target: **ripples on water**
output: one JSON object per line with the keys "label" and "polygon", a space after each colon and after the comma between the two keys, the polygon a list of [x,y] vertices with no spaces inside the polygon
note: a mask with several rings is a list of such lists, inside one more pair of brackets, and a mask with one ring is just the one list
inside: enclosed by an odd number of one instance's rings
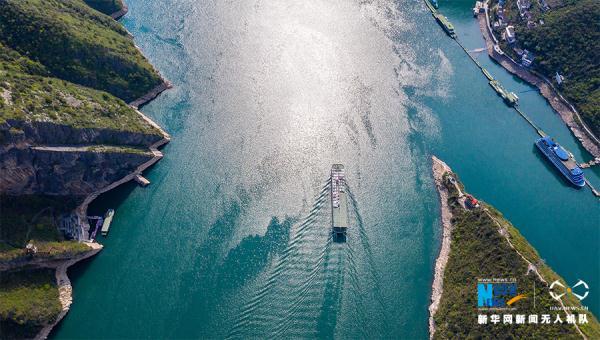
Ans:
{"label": "ripples on water", "polygon": [[[61,338],[88,336],[119,338],[307,337],[365,338],[390,336],[427,339],[427,316],[433,261],[439,245],[438,204],[430,173],[429,153],[435,152],[456,169],[472,192],[498,206],[552,263],[563,261],[562,273],[584,274],[597,282],[597,268],[588,264],[599,255],[591,241],[598,239],[597,220],[580,216],[597,216],[597,202],[591,202],[580,192],[557,186],[552,174],[532,151],[533,133],[493,94],[481,74],[433,20],[421,1],[365,0],[207,1],[185,0],[128,0],[130,14],[123,21],[149,58],[176,86],[143,109],[174,137],[165,150],[165,158],[146,174],[153,185],[135,190],[118,208],[107,246],[75,284],[76,301],[56,337]],[[321,181],[333,162],[346,164],[353,217],[346,244],[331,242],[328,191]],[[527,111],[557,119],[544,105]],[[555,253],[555,239],[570,239],[561,243],[565,253]],[[464,6],[465,20],[473,21],[470,4]],[[576,233],[564,228],[579,220]],[[516,84],[509,77],[501,81],[511,88]]]}
{"label": "ripples on water", "polygon": [[[316,198],[308,215],[294,227],[294,235],[290,239],[286,248],[272,265],[259,288],[244,303],[229,333],[227,338],[311,337],[330,338],[337,334],[353,334],[368,338],[365,330],[374,327],[373,323],[379,323],[377,329],[385,329],[382,324],[386,322],[384,302],[379,292],[379,279],[372,262],[373,257],[357,204],[348,186],[351,219],[346,242],[334,242],[331,229],[330,182],[328,180]],[[357,268],[361,262],[368,267],[362,276],[358,274]],[[357,256],[367,261],[354,261]],[[339,323],[339,319],[345,319],[347,322]],[[341,324],[345,325],[345,329],[339,329]]]}

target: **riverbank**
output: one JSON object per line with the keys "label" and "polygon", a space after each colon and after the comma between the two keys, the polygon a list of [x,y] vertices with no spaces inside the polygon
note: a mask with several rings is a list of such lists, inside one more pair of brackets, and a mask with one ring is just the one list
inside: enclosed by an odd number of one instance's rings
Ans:
{"label": "riverbank", "polygon": [[137,109],[140,106],[146,104],[168,89],[172,88],[172,84],[165,79],[162,84],[156,87],[146,94],[129,104],[140,116],[144,120],[154,127],[161,133],[163,138],[150,145],[149,149],[153,155],[151,159],[138,166],[135,170],[122,178],[88,195],[80,205],[76,208],[76,214],[81,222],[83,231],[82,236],[86,239],[90,237],[88,236],[90,227],[87,218],[87,210],[90,204],[98,197],[102,194],[107,192],[123,184],[135,179],[138,175],[141,176],[142,172],[150,167],[164,157],[159,148],[170,142],[170,135],[166,132],[155,122],[150,118]]}
{"label": "riverbank", "polygon": [[[90,204],[100,195],[136,178],[137,176],[141,176],[142,172],[153,165],[160,160],[164,156],[158,149],[170,141],[170,135],[166,132],[155,122],[150,118],[141,112],[139,108],[153,100],[163,92],[173,87],[173,84],[161,77],[162,83],[152,89],[148,92],[128,104],[139,114],[141,118],[157,129],[161,133],[163,138],[150,145],[149,149],[153,155],[151,159],[140,165],[132,172],[119,180],[89,194],[77,208],[76,213],[82,224],[84,238],[89,237],[89,224],[87,218],[87,210]],[[36,339],[45,339],[52,330],[64,317],[68,311],[72,301],[72,288],[66,272],[69,267],[74,264],[97,253],[103,247],[96,243],[90,243],[100,247],[93,254],[82,258],[69,261],[57,268],[57,282],[59,286],[61,304],[63,308],[61,313],[54,324],[46,326],[36,337]],[[128,12],[128,8],[125,3],[121,10],[110,15],[113,19],[118,20]],[[139,46],[134,46],[143,54]],[[159,75],[161,74],[152,66]]]}
{"label": "riverbank", "polygon": [[[142,172],[153,165],[160,160],[164,156],[158,149],[170,141],[170,135],[165,131],[155,122],[139,110],[140,107],[148,103],[156,98],[165,91],[173,87],[172,83],[165,79],[161,75],[162,83],[128,104],[139,114],[141,118],[157,129],[161,133],[163,138],[150,145],[149,149],[153,155],[151,159],[140,165],[132,172],[121,179],[112,183],[107,186],[96,191],[87,196],[81,204],[76,208],[76,213],[83,225],[84,233],[87,236],[89,232],[89,224],[87,218],[87,210],[90,204],[100,195],[136,178],[137,176],[141,176]],[[63,319],[72,303],[72,288],[67,273],[67,268],[76,263],[97,253],[103,246],[96,243],[90,243],[99,246],[95,253],[86,257],[67,262],[57,269],[56,276],[59,287],[61,304],[63,308],[58,318],[53,324],[46,327],[36,336],[36,339],[45,339],[56,325]],[[118,20],[129,11],[125,3],[123,7],[119,12],[111,14],[112,19]],[[143,54],[139,46],[134,46]],[[156,72],[160,74],[152,65]]]}
{"label": "riverbank", "polygon": [[[557,300],[551,299],[549,283],[557,280],[567,287],[566,281],[544,263],[537,252],[511,223],[504,218],[500,212],[484,202],[467,203],[471,199],[455,174],[442,160],[432,157],[432,168],[437,190],[441,200],[443,236],[440,254],[436,260],[436,268],[432,291],[429,326],[431,338],[471,337],[486,334],[493,338],[510,336],[518,338],[536,336],[547,338],[597,338],[600,333],[600,326],[594,315],[587,310],[571,293]],[[480,306],[474,297],[477,293],[477,284],[482,279],[508,277],[516,283],[517,292],[529,298],[520,301],[513,307],[518,312],[501,312]],[[480,317],[489,318],[495,313],[516,313],[526,315],[537,314],[547,314],[562,320],[540,329],[530,322],[514,327],[508,327],[505,322],[497,325],[487,321],[483,323]],[[569,315],[585,322],[567,323]]]}
{"label": "riverbank", "polygon": [[126,4],[123,4],[123,6],[120,10],[110,14],[110,18],[111,16],[114,20],[118,20],[128,13],[128,8]]}
{"label": "riverbank", "polygon": [[481,33],[485,41],[488,55],[510,73],[517,76],[521,79],[529,84],[538,88],[541,94],[558,114],[584,148],[595,158],[600,156],[600,139],[594,135],[581,119],[580,115],[572,105],[557,91],[549,80],[523,67],[505,54],[498,45],[496,39],[491,31],[488,8],[486,2],[485,7],[485,13],[478,13],[477,18]]}
{"label": "riverbank", "polygon": [[445,268],[448,261],[448,257],[450,252],[450,246],[452,227],[451,220],[452,216],[447,202],[448,198],[448,191],[443,183],[443,175],[451,171],[447,164],[436,157],[432,155],[432,169],[434,180],[440,201],[442,236],[442,241],[439,254],[435,262],[434,278],[432,286],[431,301],[429,308],[429,334],[432,339],[435,332],[434,316],[438,309],[443,290],[443,277]]}
{"label": "riverbank", "polygon": [[96,255],[103,247],[102,245],[94,242],[85,242],[91,249],[90,251],[79,255],[71,259],[64,261],[56,266],[55,276],[59,292],[59,299],[61,306],[61,312],[53,323],[44,327],[34,339],[46,339],[51,331],[64,317],[68,312],[73,301],[72,290],[70,279],[68,277],[67,272],[68,268],[81,261]]}
{"label": "riverbank", "polygon": [[[0,311],[3,316],[3,326],[7,326],[6,333],[2,334],[2,338],[26,338],[45,339],[51,330],[66,314],[69,310],[73,300],[71,283],[67,275],[68,268],[79,262],[95,255],[104,247],[100,244],[92,242],[77,243],[77,248],[60,253],[50,252],[48,247],[43,244],[38,243],[33,253],[23,254],[22,256],[0,262],[0,272],[7,276],[2,278],[2,297],[3,301]],[[47,273],[42,275],[47,278],[40,281],[40,273]],[[23,285],[15,283],[21,281]]]}
{"label": "riverbank", "polygon": [[[68,312],[73,301],[72,288],[67,272],[69,267],[98,253],[103,245],[89,241],[88,205],[99,195],[135,178],[164,156],[158,149],[170,141],[170,136],[157,124],[138,109],[172,86],[143,55],[123,26],[83,3],[69,3],[59,10],[46,3],[44,11],[57,15],[39,16],[39,8],[25,1],[8,4],[4,16],[31,19],[4,27],[0,43],[4,57],[0,59],[0,73],[8,75],[0,102],[2,113],[0,119],[9,133],[1,133],[6,146],[2,151],[3,168],[8,169],[2,179],[2,191],[17,197],[39,195],[50,199],[31,199],[30,214],[21,213],[24,206],[3,204],[0,249],[5,260],[0,262],[0,274],[5,274],[1,323],[9,326],[3,336],[44,339]],[[65,67],[78,63],[71,50],[61,51],[61,60],[47,58],[53,48],[61,43],[99,58],[105,56],[109,61],[103,67],[84,58],[81,68],[98,75],[94,82],[76,73],[63,77],[72,82],[54,80],[46,68],[55,70],[58,78]],[[38,50],[37,45],[18,44],[39,35],[39,41],[46,41],[44,33],[52,29],[65,40]],[[48,118],[31,123],[16,104],[19,96],[29,99],[28,110],[42,115],[49,111]],[[19,53],[20,48],[40,58],[39,70],[22,66],[34,63]],[[97,40],[80,38],[90,32],[111,38]],[[49,29],[28,31],[30,21]],[[71,204],[54,204],[61,197],[73,198]],[[117,19],[128,11],[124,5],[112,18]],[[19,183],[35,183],[36,187],[18,187]],[[43,92],[32,85],[43,83]],[[12,274],[20,278],[8,283]]]}

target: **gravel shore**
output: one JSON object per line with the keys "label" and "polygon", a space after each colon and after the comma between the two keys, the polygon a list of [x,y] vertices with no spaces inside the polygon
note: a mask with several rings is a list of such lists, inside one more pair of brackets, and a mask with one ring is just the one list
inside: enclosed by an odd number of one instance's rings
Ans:
{"label": "gravel shore", "polygon": [[434,276],[432,287],[431,303],[429,307],[429,326],[430,338],[432,338],[435,331],[434,315],[438,309],[443,290],[443,279],[445,267],[448,261],[450,246],[452,227],[451,221],[452,215],[447,202],[448,196],[448,192],[443,183],[443,175],[448,172],[451,173],[451,170],[448,165],[436,157],[432,155],[432,169],[436,188],[440,198],[441,216],[441,224],[443,232],[440,252],[436,260]]}

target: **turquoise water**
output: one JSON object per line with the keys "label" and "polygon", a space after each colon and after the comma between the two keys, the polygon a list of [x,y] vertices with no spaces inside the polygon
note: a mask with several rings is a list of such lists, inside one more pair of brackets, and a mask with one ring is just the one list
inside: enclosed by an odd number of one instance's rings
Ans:
{"label": "turquoise water", "polygon": [[[500,209],[538,249],[544,259],[569,281],[584,279],[593,287],[599,287],[599,202],[587,191],[570,188],[534,149],[535,132],[497,97],[465,53],[438,28],[421,1],[304,1],[266,2],[258,1],[198,3],[190,0],[156,1],[129,0],[130,13],[122,20],[153,64],[176,86],[142,109],[172,135],[172,142],[164,148],[165,158],[145,174],[152,183],[147,189],[128,184],[102,197],[91,207],[92,213],[112,206],[117,212],[108,238],[101,240],[106,248],[95,258],[72,270],[75,304],[52,336],[56,338],[307,337],[382,337],[427,338],[427,313],[434,260],[440,245],[439,207],[430,172],[430,154],[438,155],[457,171],[470,191]],[[352,201],[352,224],[345,245],[329,240],[329,211],[326,181],[332,163],[344,162]],[[580,159],[588,158],[542,98],[534,92],[521,93],[522,106],[543,129],[554,135]],[[483,47],[467,2],[441,3],[468,47]],[[480,55],[480,59],[507,88],[515,91],[528,88]],[[599,304],[593,290],[586,303],[597,313]],[[599,184],[596,173],[587,172]]]}

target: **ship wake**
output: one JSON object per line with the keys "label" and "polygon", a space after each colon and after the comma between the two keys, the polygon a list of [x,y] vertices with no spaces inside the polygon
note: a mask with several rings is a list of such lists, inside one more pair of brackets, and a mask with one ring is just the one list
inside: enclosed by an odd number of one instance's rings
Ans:
{"label": "ship wake", "polygon": [[253,294],[243,303],[229,333],[227,338],[268,337],[331,337],[358,333],[368,338],[364,325],[376,322],[385,322],[384,308],[374,311],[366,309],[365,299],[376,299],[383,308],[383,300],[373,291],[378,291],[378,276],[373,268],[370,246],[354,199],[351,195],[351,213],[352,219],[346,243],[333,242],[331,230],[331,206],[330,183],[328,179],[319,193],[306,217],[293,227],[293,233],[285,250],[273,263],[270,267],[254,284]]}

